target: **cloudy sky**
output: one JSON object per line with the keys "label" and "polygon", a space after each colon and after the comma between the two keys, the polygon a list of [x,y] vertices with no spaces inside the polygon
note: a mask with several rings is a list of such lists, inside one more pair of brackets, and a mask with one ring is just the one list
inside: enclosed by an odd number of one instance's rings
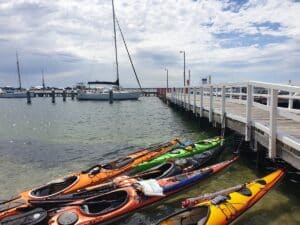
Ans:
{"label": "cloudy sky", "polygon": [[[256,80],[272,82],[286,82],[290,80],[300,82],[300,0],[115,0],[116,13],[123,31],[137,71],[144,87],[165,85],[166,75],[164,68],[169,68],[170,86],[177,86],[183,84],[183,55],[179,53],[181,49],[186,51],[187,69],[191,70],[192,84],[197,85],[202,77],[212,75],[214,82],[227,82],[249,80]],[[60,87],[73,85],[77,82],[95,80],[115,80],[115,70],[113,46],[113,34],[111,0],[0,0],[0,86],[10,85],[17,86],[16,60],[15,53],[19,53],[21,73],[24,86],[41,85],[41,69],[45,71],[46,85]],[[121,84],[126,87],[137,87],[120,34],[118,34],[120,77]]]}

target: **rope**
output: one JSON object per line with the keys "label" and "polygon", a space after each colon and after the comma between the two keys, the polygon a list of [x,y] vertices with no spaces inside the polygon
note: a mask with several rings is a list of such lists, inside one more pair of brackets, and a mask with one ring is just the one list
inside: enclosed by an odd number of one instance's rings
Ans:
{"label": "rope", "polygon": [[143,90],[141,86],[141,83],[140,82],[134,66],[133,63],[131,56],[128,49],[127,44],[124,37],[122,30],[119,23],[118,19],[116,17],[116,20],[118,27],[120,31],[121,36],[125,46],[130,62],[134,73],[138,84],[141,91],[143,92]]}

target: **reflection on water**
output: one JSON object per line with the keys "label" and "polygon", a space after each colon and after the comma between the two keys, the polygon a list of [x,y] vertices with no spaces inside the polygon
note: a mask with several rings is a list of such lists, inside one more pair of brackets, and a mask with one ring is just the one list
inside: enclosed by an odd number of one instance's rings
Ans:
{"label": "reflection on water", "polygon": [[[23,99],[0,99],[0,178],[0,195],[2,199],[19,191],[45,183],[52,179],[74,171],[84,169],[94,164],[113,160],[117,156],[122,156],[143,146],[169,140],[175,137],[180,137],[184,140],[189,139],[196,140],[216,135],[216,131],[209,131],[201,129],[199,123],[169,108],[156,98],[143,98],[139,101],[127,101],[110,104],[106,102],[86,102],[68,101],[64,103],[59,101],[54,105],[50,104],[50,99],[35,98],[32,105],[27,105]],[[268,172],[254,170],[252,166],[246,163],[246,157],[217,175],[206,180],[181,194],[171,198],[166,201],[139,211],[121,222],[114,224],[150,224],[180,208],[180,201],[187,197],[195,196],[207,192],[212,192],[244,182],[264,175]],[[238,220],[236,224],[247,224],[251,225],[258,224],[299,224],[300,207],[299,203],[300,197],[299,184],[293,183],[286,178],[280,184]],[[220,160],[231,157],[228,152],[221,156]]]}

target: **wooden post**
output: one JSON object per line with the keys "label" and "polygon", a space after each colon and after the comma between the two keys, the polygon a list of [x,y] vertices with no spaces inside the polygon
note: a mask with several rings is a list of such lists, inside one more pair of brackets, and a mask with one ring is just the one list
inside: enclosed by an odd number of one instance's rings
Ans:
{"label": "wooden post", "polygon": [[221,128],[224,129],[225,129],[225,123],[223,122],[225,118],[225,107],[226,91],[225,86],[222,86],[222,91],[221,95],[222,99],[221,104],[221,122],[220,120]]}
{"label": "wooden post", "polygon": [[109,103],[112,104],[113,102],[113,91],[111,88],[109,91]]}
{"label": "wooden post", "polygon": [[288,108],[289,110],[293,109],[293,100],[292,95],[293,97],[293,92],[289,92],[289,97]]}
{"label": "wooden post", "polygon": [[66,100],[66,90],[63,90],[62,96],[63,98],[64,103]]}
{"label": "wooden post", "polygon": [[271,89],[268,89],[267,102],[267,106],[270,106],[270,101]]}
{"label": "wooden post", "polygon": [[51,92],[52,101],[53,105],[55,102],[55,92],[54,88]]}
{"label": "wooden post", "polygon": [[31,104],[31,94],[29,90],[28,89],[26,93],[27,95],[27,104]]}
{"label": "wooden post", "polygon": [[270,124],[269,143],[269,158],[271,158],[271,159],[276,157],[276,152],[277,128],[277,115],[278,97],[278,90],[271,89],[271,104],[269,109],[270,115],[270,119],[269,124]]}
{"label": "wooden post", "polygon": [[242,87],[239,87],[239,90],[240,94],[239,92],[240,96],[239,94],[239,100],[242,101]]}
{"label": "wooden post", "polygon": [[204,89],[202,86],[200,89],[200,117],[203,117],[203,107],[204,103],[203,102]]}
{"label": "wooden post", "polygon": [[196,108],[197,110],[196,102],[196,98],[197,90],[195,86],[193,89],[193,98],[194,96],[193,101],[193,111],[195,115],[196,117],[197,115]]}
{"label": "wooden post", "polygon": [[252,85],[248,84],[247,87],[247,95],[246,112],[246,119],[245,136],[245,141],[250,141],[251,139],[251,135],[252,117],[252,108],[253,100],[252,89]]}
{"label": "wooden post", "polygon": [[71,99],[74,100],[74,96],[75,96],[74,90],[72,90],[71,93]]}
{"label": "wooden post", "polygon": [[209,96],[210,94],[209,99],[210,97],[209,106],[209,122],[212,123],[213,121],[213,87],[211,84],[210,88],[210,92]]}

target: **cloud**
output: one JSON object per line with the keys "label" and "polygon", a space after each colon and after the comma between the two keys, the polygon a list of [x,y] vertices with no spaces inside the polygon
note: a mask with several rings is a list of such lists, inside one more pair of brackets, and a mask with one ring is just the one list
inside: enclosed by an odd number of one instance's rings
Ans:
{"label": "cloud", "polygon": [[[215,82],[253,79],[277,82],[282,82],[290,79],[297,80],[300,70],[297,64],[300,59],[300,2],[290,0],[149,0],[145,1],[131,0],[124,1],[115,0],[117,16],[124,33],[126,40],[138,73],[144,86],[165,86],[165,68],[168,67],[170,75],[170,86],[182,85],[182,56],[180,50],[186,50],[187,68],[191,70],[193,84],[197,84],[203,76],[212,75]],[[1,59],[0,64],[0,86],[9,85],[16,85],[16,73],[15,50],[19,51],[22,76],[25,86],[40,85],[41,68],[45,70],[46,81],[52,85],[63,86],[69,86],[81,81],[98,80],[115,80],[115,70],[111,2],[99,0],[65,0],[56,1],[34,0],[1,0],[0,5],[0,55]],[[137,87],[120,35],[117,34],[120,66],[120,79],[123,86]]]}

